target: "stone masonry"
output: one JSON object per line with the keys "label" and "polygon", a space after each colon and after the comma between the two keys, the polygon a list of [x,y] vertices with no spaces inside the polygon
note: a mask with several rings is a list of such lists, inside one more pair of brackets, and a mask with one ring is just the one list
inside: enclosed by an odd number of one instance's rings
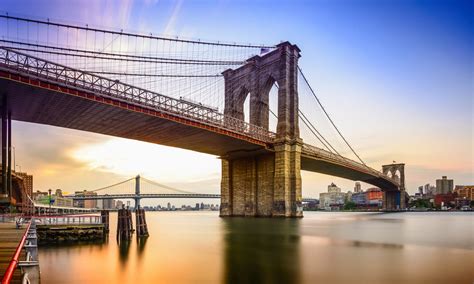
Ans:
{"label": "stone masonry", "polygon": [[[385,210],[394,210],[405,209],[406,205],[405,194],[405,177],[404,168],[405,164],[399,163],[401,164],[397,164],[392,164],[382,166],[382,170],[383,174],[387,175],[393,178],[398,180],[400,185],[399,190],[401,191],[384,191],[382,207]],[[399,199],[399,202],[396,200]]]}
{"label": "stone masonry", "polygon": [[298,116],[297,65],[300,51],[298,47],[287,42],[278,45],[275,50],[262,56],[255,56],[249,59],[247,64],[235,70],[230,69],[223,72],[225,80],[225,108],[224,113],[229,116],[244,120],[243,104],[247,96],[250,96],[250,123],[268,129],[269,125],[269,93],[274,83],[278,83],[278,121],[275,142],[269,147],[274,149],[274,153],[229,153],[222,158],[221,203],[221,216],[255,216],[278,217],[302,217],[302,209],[301,176],[300,172],[301,162],[301,140],[299,136]]}

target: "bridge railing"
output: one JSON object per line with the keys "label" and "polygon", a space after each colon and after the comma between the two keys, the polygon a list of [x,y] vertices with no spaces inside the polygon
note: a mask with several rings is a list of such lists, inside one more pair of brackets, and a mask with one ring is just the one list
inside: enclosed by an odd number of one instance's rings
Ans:
{"label": "bridge railing", "polygon": [[307,151],[310,153],[328,160],[331,160],[337,163],[345,165],[354,168],[361,169],[375,176],[381,177],[396,183],[398,182],[378,171],[368,166],[355,161],[345,157],[335,154],[323,149],[307,144],[303,144],[302,149],[303,147],[303,154],[305,149]]}
{"label": "bridge railing", "polygon": [[170,97],[121,82],[118,80],[113,80],[87,72],[49,61],[27,54],[16,51],[6,47],[0,47],[0,69],[6,69],[9,71],[16,71],[18,74],[32,76],[42,80],[50,81],[65,87],[71,87],[96,94],[106,98],[109,98],[175,116],[216,127],[239,134],[264,142],[272,142],[275,137],[275,134],[262,127],[256,126],[235,118],[227,116],[211,108],[184,100]]}

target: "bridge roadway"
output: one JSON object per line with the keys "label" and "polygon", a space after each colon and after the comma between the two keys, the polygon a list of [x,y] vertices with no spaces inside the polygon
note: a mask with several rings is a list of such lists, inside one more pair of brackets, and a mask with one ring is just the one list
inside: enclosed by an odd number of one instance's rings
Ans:
{"label": "bridge roadway", "polygon": [[[71,195],[65,196],[74,200],[92,200],[115,199],[131,199],[142,198],[140,199],[149,198],[167,199],[178,198],[192,198],[215,199],[220,199],[222,195],[218,194],[138,194],[140,195],[132,194],[105,194],[101,195],[92,196],[94,195],[80,196]],[[302,202],[307,202],[316,201],[316,198],[303,198]]]}
{"label": "bridge roadway", "polygon": [[[132,139],[191,150],[219,156],[223,156],[232,153],[240,154],[262,152],[272,152],[275,134],[264,129],[224,115],[201,105],[176,99],[85,72],[28,55],[0,47],[0,90],[7,95],[7,104],[14,120],[55,126]],[[379,172],[362,164],[304,143],[302,147],[301,169],[366,182],[388,191],[398,190],[398,183]]]}

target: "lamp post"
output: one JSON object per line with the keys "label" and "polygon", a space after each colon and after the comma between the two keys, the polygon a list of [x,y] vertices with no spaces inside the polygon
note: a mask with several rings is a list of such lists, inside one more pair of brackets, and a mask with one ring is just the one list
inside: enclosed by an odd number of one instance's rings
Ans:
{"label": "lamp post", "polygon": [[49,196],[49,213],[51,216],[51,194],[52,190],[50,189],[48,190]]}
{"label": "lamp post", "polygon": [[16,165],[17,167],[16,160],[16,150],[14,146],[12,146],[13,152],[13,161],[14,167],[13,171],[16,172]]}

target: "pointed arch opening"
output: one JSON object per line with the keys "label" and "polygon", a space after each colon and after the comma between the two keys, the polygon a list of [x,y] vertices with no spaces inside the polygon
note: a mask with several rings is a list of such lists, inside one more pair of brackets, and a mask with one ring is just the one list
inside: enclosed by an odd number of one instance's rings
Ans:
{"label": "pointed arch opening", "polygon": [[276,80],[270,75],[265,82],[263,89],[263,95],[267,103],[268,111],[268,120],[266,124],[268,126],[268,130],[275,133],[277,132],[278,118],[278,98],[279,86]]}
{"label": "pointed arch opening", "polygon": [[243,105],[243,119],[246,123],[250,123],[250,98],[251,96],[249,92],[247,92],[243,94],[245,94],[245,98],[242,100],[244,100]]}

